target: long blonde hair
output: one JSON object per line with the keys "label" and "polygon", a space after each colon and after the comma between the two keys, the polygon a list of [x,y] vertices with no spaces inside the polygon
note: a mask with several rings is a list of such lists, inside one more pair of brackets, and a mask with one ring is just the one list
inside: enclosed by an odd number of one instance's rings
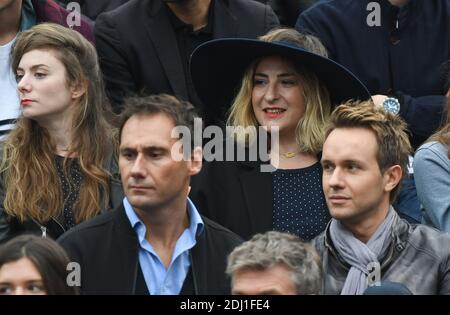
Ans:
{"label": "long blonde hair", "polygon": [[[316,75],[305,67],[297,65],[295,67],[297,72],[300,76],[306,110],[304,116],[299,120],[296,130],[296,139],[301,152],[317,155],[321,152],[325,137],[324,131],[329,119],[331,112],[331,101],[329,93],[325,86],[320,82]],[[246,128],[252,126],[257,127],[258,123],[252,108],[252,98],[253,82],[255,71],[260,59],[253,62],[247,69],[243,77],[240,89],[229,111],[227,125],[245,127],[237,130],[236,134],[238,142],[247,142],[251,136]],[[317,38],[313,36],[301,34],[292,29],[276,29],[258,39],[269,42],[278,41],[287,41],[321,55],[326,56],[326,50]]]}
{"label": "long blonde hair", "polygon": [[[77,156],[83,178],[79,193],[79,198],[72,209],[77,223],[92,217],[99,213],[102,206],[108,206],[110,186],[110,175],[105,164],[114,151],[115,133],[104,116],[108,109],[104,92],[104,88],[95,48],[77,32],[55,24],[45,23],[35,26],[19,35],[12,52],[12,70],[16,72],[20,61],[25,53],[38,49],[52,50],[65,67],[67,75],[67,84],[75,83],[84,85],[86,92],[79,99],[79,103],[74,110],[72,125],[72,139],[67,156]],[[61,214],[63,207],[62,190],[55,164],[56,147],[48,131],[34,120],[20,116],[15,127],[8,136],[3,144],[2,161],[0,168],[2,173],[5,192],[4,207],[7,214],[17,218],[21,221],[32,218],[40,222],[45,222]],[[67,176],[71,159],[64,158],[64,172]]]}
{"label": "long blonde hair", "polygon": [[437,141],[447,146],[448,148],[448,157],[450,160],[450,89],[447,94],[447,107],[446,112],[447,110],[447,116],[445,124],[443,127],[430,137],[430,141]]}

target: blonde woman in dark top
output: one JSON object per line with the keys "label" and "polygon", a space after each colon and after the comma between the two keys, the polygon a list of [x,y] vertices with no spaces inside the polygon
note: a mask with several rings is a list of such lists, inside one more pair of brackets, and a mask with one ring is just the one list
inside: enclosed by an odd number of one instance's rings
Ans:
{"label": "blonde woman in dark top", "polygon": [[242,39],[227,39],[211,41],[198,48],[191,57],[191,73],[196,90],[206,107],[219,113],[223,112],[220,100],[238,91],[228,111],[227,126],[242,127],[236,131],[236,145],[245,147],[248,152],[252,150],[250,127],[262,127],[270,137],[274,126],[279,129],[279,144],[277,150],[271,147],[268,158],[275,171],[271,172],[261,172],[261,155],[256,162],[249,159],[242,161],[213,161],[206,163],[200,174],[193,178],[191,196],[203,213],[248,240],[254,234],[274,229],[289,232],[308,240],[322,232],[330,218],[322,190],[319,158],[324,138],[324,128],[327,123],[333,105],[350,98],[369,98],[368,90],[347,70],[326,57],[326,50],[317,38],[299,33],[291,29],[276,29],[258,40]]}

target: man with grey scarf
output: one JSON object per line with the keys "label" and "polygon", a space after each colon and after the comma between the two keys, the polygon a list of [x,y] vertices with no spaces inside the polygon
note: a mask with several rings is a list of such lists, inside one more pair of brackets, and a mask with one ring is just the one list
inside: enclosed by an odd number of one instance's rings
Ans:
{"label": "man with grey scarf", "polygon": [[323,167],[323,189],[332,219],[324,232],[312,240],[322,258],[324,275],[323,294],[362,294],[370,286],[379,286],[385,282],[401,284],[414,294],[450,294],[450,235],[423,225],[412,225],[398,216],[392,205],[399,190],[399,183],[407,170],[408,156],[411,148],[406,131],[406,125],[400,117],[374,105],[371,101],[361,102],[350,101],[335,109],[331,118],[331,123],[326,135],[321,162]]}

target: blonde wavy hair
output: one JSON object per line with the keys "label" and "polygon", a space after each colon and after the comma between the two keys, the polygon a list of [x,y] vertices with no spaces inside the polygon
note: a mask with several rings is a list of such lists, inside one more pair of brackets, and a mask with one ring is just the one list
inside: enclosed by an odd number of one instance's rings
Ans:
{"label": "blonde wavy hair", "polygon": [[[84,179],[79,192],[79,197],[73,209],[74,216],[77,223],[90,218],[99,213],[102,206],[109,205],[110,175],[105,165],[115,150],[116,134],[104,115],[108,111],[102,78],[95,48],[81,35],[75,31],[55,24],[44,23],[35,26],[19,35],[12,52],[12,68],[15,73],[24,54],[37,49],[51,51],[66,69],[67,84],[82,84],[86,91],[79,99],[79,103],[74,110],[72,125],[72,138],[67,156],[76,156]],[[34,219],[42,223],[60,215],[63,208],[63,194],[55,163],[56,147],[49,132],[35,121],[21,116],[15,126],[2,145],[2,161],[0,166],[5,192],[4,207],[7,214],[20,220]],[[64,172],[67,177],[72,159],[64,158]]]}
{"label": "blonde wavy hair", "polygon": [[[329,93],[327,89],[319,80],[316,75],[305,66],[293,64],[296,71],[300,76],[301,83],[306,110],[304,115],[299,121],[296,128],[296,139],[299,146],[299,150],[304,153],[317,155],[321,152],[325,137],[325,128],[329,120],[331,109],[331,101]],[[237,141],[243,143],[247,144],[250,138],[254,136],[251,132],[251,126],[256,127],[259,125],[252,108],[252,94],[254,77],[256,68],[261,59],[257,59],[246,70],[243,77],[240,89],[228,113],[227,125],[236,127],[241,126],[236,131]],[[299,33],[293,29],[283,28],[279,28],[274,30],[263,36],[258,39],[269,42],[282,41],[290,43],[325,57],[327,56],[326,49],[316,37]]]}
{"label": "blonde wavy hair", "polygon": [[445,123],[444,121],[444,126],[440,129],[434,134],[432,135],[428,141],[436,141],[441,143],[447,146],[448,150],[447,154],[449,159],[450,159],[450,89],[447,94],[447,109],[446,107],[447,117]]}

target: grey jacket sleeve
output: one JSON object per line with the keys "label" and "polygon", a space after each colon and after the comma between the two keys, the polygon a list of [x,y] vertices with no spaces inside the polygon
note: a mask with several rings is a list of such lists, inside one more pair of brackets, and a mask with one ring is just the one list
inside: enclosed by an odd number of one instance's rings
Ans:
{"label": "grey jacket sleeve", "polygon": [[421,146],[417,151],[414,158],[414,176],[418,197],[425,211],[425,215],[431,222],[434,227],[442,231],[450,232],[450,160],[447,155],[447,147],[437,142],[430,142]]}

